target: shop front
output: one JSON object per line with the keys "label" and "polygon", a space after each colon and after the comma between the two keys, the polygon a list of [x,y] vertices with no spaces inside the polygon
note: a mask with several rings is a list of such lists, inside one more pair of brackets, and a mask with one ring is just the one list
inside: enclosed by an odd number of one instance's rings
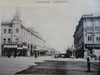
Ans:
{"label": "shop front", "polygon": [[91,57],[92,58],[99,59],[100,55],[100,44],[86,44],[85,47],[88,51],[87,50],[87,55]]}
{"label": "shop front", "polygon": [[17,53],[17,49],[18,45],[3,45],[2,52],[3,57],[4,56],[8,56],[8,57],[12,56],[16,57]]}
{"label": "shop front", "polygon": [[3,45],[2,48],[2,56],[8,56],[8,57],[12,56],[16,57],[17,56],[27,56],[28,47],[26,46],[16,45],[12,44],[14,45],[10,44],[9,45],[7,44],[5,45]]}

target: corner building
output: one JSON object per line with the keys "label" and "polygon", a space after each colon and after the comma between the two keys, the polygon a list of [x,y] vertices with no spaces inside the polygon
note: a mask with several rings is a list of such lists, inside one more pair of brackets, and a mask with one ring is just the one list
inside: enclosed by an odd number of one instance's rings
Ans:
{"label": "corner building", "polygon": [[100,16],[94,16],[90,14],[91,15],[83,15],[80,20],[79,23],[76,28],[74,35],[73,34],[74,40],[75,54],[76,57],[79,58],[77,57],[86,58],[89,56],[92,57],[96,57],[98,60],[100,56]]}
{"label": "corner building", "polygon": [[37,51],[38,56],[40,51],[41,53],[41,48],[42,50],[45,45],[45,42],[41,37],[38,32],[36,32],[32,29],[34,28],[28,27],[26,28],[23,24],[22,26],[22,21],[20,19],[18,14],[16,13],[12,20],[9,22],[2,22],[1,25],[1,40],[2,50],[1,48],[2,52],[2,56],[10,56],[8,55],[12,56],[10,55],[21,56],[33,56],[35,51],[36,53]]}

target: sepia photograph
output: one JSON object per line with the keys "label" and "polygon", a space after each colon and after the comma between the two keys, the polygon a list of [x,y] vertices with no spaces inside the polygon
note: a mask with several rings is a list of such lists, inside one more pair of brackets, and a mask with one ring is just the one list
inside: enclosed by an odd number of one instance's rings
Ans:
{"label": "sepia photograph", "polygon": [[100,75],[100,1],[98,0],[69,0],[34,0],[34,3],[36,3],[36,6],[32,7],[24,6],[23,7],[19,6],[5,6],[0,7],[0,75]]}

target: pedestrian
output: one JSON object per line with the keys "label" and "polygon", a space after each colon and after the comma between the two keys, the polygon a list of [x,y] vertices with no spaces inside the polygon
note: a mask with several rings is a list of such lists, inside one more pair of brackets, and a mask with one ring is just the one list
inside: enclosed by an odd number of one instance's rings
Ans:
{"label": "pedestrian", "polygon": [[87,67],[89,73],[90,71],[90,58],[88,56],[87,61]]}
{"label": "pedestrian", "polygon": [[7,54],[9,59],[11,55],[10,56],[10,51],[9,49],[7,53],[9,54]]}

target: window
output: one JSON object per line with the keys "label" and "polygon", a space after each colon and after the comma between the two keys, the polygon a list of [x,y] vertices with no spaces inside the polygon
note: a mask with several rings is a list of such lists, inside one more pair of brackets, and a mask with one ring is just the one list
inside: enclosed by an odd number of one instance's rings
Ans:
{"label": "window", "polygon": [[19,41],[19,39],[17,37],[16,40],[17,44]]}
{"label": "window", "polygon": [[92,36],[89,35],[88,37],[88,41],[92,41]]}
{"label": "window", "polygon": [[8,33],[11,33],[11,29],[8,29]]}
{"label": "window", "polygon": [[99,38],[97,36],[96,38],[97,42]]}
{"label": "window", "polygon": [[11,42],[10,38],[8,38],[8,44],[12,43]]}
{"label": "window", "polygon": [[4,29],[4,33],[8,32],[6,31],[8,30]]}
{"label": "window", "polygon": [[88,41],[91,41],[91,36],[88,36]]}
{"label": "window", "polygon": [[3,42],[5,45],[6,43],[6,39],[4,37]]}
{"label": "window", "polygon": [[19,29],[17,27],[16,29],[16,33],[19,33]]}
{"label": "window", "polygon": [[100,42],[100,36],[97,36],[96,39],[97,42]]}

